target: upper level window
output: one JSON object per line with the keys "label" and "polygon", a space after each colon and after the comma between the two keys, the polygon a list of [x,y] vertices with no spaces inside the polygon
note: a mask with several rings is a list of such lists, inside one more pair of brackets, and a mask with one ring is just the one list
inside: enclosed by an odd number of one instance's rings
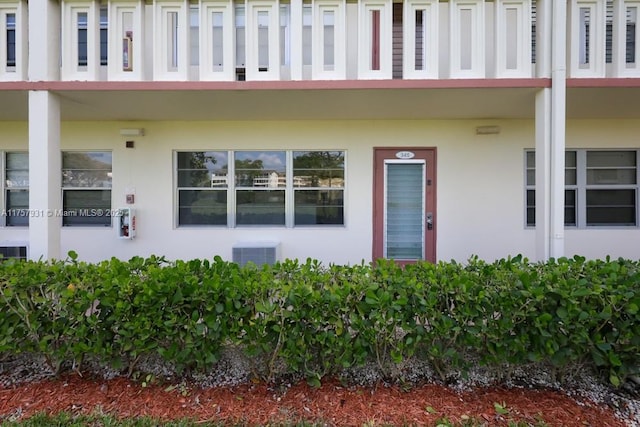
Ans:
{"label": "upper level window", "polygon": [[[638,226],[638,169],[637,164],[638,150],[569,150],[565,154],[565,225],[582,227],[599,226]],[[526,154],[526,226],[535,226],[535,153],[529,150]]]}
{"label": "upper level window", "polygon": [[312,8],[311,4],[306,4],[306,2],[303,6],[303,18],[302,41],[302,45],[303,65],[308,66],[312,66]]}
{"label": "upper level window", "polygon": [[245,44],[245,6],[242,4],[235,4],[235,40],[236,52],[235,50],[236,66],[238,68],[244,68],[246,59]]}
{"label": "upper level window", "polygon": [[289,30],[290,24],[290,9],[289,4],[280,4],[280,62],[282,66],[289,65],[290,61],[290,34]]}
{"label": "upper level window", "polygon": [[[625,29],[625,49],[624,53],[625,57],[625,63],[632,64],[636,62],[636,27],[638,11],[638,5],[628,5],[626,8],[626,22],[624,23]],[[606,62],[611,64],[613,61],[613,6],[613,2],[607,2],[607,19],[605,33],[605,46],[606,50],[605,54]]]}
{"label": "upper level window", "polygon": [[331,225],[344,225],[344,151],[202,151],[202,152],[177,152],[177,221],[179,226],[193,225],[248,226],[258,225],[267,226]]}
{"label": "upper level window", "polygon": [[15,13],[7,13],[6,16],[6,67],[16,67],[16,17]]}
{"label": "upper level window", "polygon": [[111,221],[112,154],[112,152],[103,151],[81,152],[70,151],[62,153],[63,226],[111,226]]}
{"label": "upper level window", "polygon": [[100,32],[99,36],[100,40],[100,65],[108,65],[108,11],[106,7],[100,7]]}
{"label": "upper level window", "polygon": [[77,14],[77,29],[78,51],[78,66],[87,66],[88,60],[88,43],[87,39],[88,35],[88,16],[86,12],[82,12]]}
{"label": "upper level window", "polygon": [[5,177],[4,182],[5,210],[6,214],[5,221],[5,225],[10,226],[27,226],[29,222],[29,164],[28,153],[24,152],[9,152],[5,154]]}
{"label": "upper level window", "polygon": [[[190,65],[195,66],[199,65],[199,30],[200,32],[199,23],[199,5],[190,5],[189,10],[189,30],[190,52]],[[220,26],[221,28],[221,21]]]}

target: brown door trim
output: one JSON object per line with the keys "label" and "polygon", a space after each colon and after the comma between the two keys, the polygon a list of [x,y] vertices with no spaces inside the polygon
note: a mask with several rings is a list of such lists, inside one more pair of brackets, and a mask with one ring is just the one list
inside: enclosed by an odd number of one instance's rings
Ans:
{"label": "brown door trim", "polygon": [[437,156],[437,151],[435,147],[374,147],[373,220],[372,261],[383,257],[384,214],[384,160],[389,159],[397,159],[396,153],[405,151],[414,153],[414,159],[424,159],[427,165],[426,170],[425,203],[427,211],[433,213],[433,228],[425,230],[425,261],[436,262],[437,211],[437,199],[436,194],[437,184],[436,180]]}

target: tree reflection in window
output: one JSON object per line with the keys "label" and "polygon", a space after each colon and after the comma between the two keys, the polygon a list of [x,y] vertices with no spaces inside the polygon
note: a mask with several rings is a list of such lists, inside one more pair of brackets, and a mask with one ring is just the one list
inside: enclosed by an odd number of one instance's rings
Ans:
{"label": "tree reflection in window", "polygon": [[344,151],[303,151],[293,153],[293,184],[295,189],[294,204],[294,225],[316,225],[325,224],[344,225],[344,187],[345,183],[344,168]]}

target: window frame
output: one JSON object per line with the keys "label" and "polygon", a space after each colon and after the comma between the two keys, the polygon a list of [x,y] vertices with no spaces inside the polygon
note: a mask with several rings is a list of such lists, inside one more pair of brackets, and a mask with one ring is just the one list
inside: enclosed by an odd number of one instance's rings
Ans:
{"label": "window frame", "polygon": [[[565,161],[565,183],[564,188],[565,200],[564,204],[565,220],[565,228],[582,229],[640,229],[640,148],[566,148],[565,153],[565,159],[567,153],[571,152],[575,153],[575,166],[567,166]],[[634,219],[636,224],[618,224],[614,223],[602,224],[588,224],[587,219],[587,194],[588,190],[633,190],[635,194]],[[587,184],[587,170],[595,168],[587,166],[587,156],[588,152],[635,152],[635,166],[621,167],[623,169],[635,169],[635,184]],[[533,184],[529,184],[527,176],[529,171],[535,171],[535,162],[533,168],[528,166],[527,159],[529,153],[535,153],[535,149],[524,149],[524,225],[526,229],[535,229],[535,214],[533,224],[528,222],[527,211],[530,206],[528,202],[528,192],[534,190],[534,210],[535,208],[535,177]],[[575,216],[575,224],[566,224],[566,195],[568,191],[574,192],[575,196],[574,212]],[[566,184],[566,175],[569,170],[575,170],[576,184]],[[612,167],[611,169],[621,169]]]}
{"label": "window frame", "polygon": [[[284,229],[303,228],[346,228],[346,210],[347,178],[347,149],[249,149],[235,150],[213,149],[173,150],[174,228],[188,229],[193,228],[222,228],[226,229],[243,228],[280,228]],[[326,187],[327,190],[343,191],[342,217],[342,224],[295,224],[295,192],[306,188],[294,186],[294,179],[293,158],[294,152],[340,152],[343,156],[343,186],[338,188]],[[259,191],[270,191],[264,188],[242,186],[237,184],[236,171],[236,153],[244,152],[283,152],[285,156],[285,185],[276,187],[275,190],[284,191],[284,224],[237,224],[237,192],[250,190]],[[208,152],[225,153],[228,159],[226,186],[224,190],[213,187],[180,187],[178,182],[180,169],[178,167],[178,153],[197,153],[199,152]],[[214,191],[227,191],[227,224],[180,224],[180,191],[187,190]]]}
{"label": "window frame", "polygon": [[[61,150],[61,167],[60,171],[61,177],[61,197],[63,217],[62,222],[62,227],[112,227],[113,223],[112,219],[113,207],[113,151],[108,149],[101,150],[98,149],[94,150]],[[88,186],[75,186],[65,185],[63,175],[65,170],[72,169],[64,167],[64,157],[65,153],[109,153],[111,156],[111,166],[110,171],[106,174],[111,174],[108,187]],[[71,224],[67,223],[67,217],[82,217],[82,215],[70,215],[71,209],[67,208],[65,201],[65,193],[80,192],[82,191],[101,191],[109,193],[109,205],[103,208],[80,208],[87,210],[87,217],[99,217],[108,218],[108,223],[89,223]]]}

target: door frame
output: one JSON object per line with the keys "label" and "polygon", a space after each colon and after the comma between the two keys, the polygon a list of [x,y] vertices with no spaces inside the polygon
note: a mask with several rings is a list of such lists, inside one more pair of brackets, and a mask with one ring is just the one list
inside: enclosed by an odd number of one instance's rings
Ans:
{"label": "door frame", "polygon": [[[372,257],[373,261],[383,257],[384,249],[384,222],[385,184],[384,180],[385,174],[385,160],[401,160],[406,153],[413,153],[413,157],[406,160],[425,160],[426,164],[425,190],[424,199],[427,212],[431,212],[433,228],[429,230],[425,227],[424,245],[425,253],[425,261],[436,262],[437,210],[437,184],[436,180],[437,174],[437,151],[435,147],[374,147],[373,172],[373,228]],[[412,261],[399,260],[400,263],[405,264]]]}

